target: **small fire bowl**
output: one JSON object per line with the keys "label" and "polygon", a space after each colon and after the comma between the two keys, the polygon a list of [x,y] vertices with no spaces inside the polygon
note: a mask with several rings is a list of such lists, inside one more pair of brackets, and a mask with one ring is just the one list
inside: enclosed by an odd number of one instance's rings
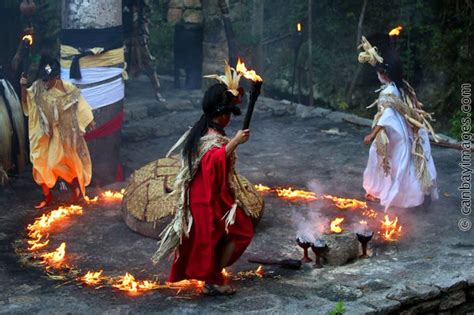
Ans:
{"label": "small fire bowl", "polygon": [[362,255],[359,257],[362,258],[366,258],[370,257],[367,254],[367,245],[373,237],[374,236],[374,232],[372,231],[373,232],[361,233],[356,233],[358,241],[361,243],[362,247]]}
{"label": "small fire bowl", "polygon": [[296,239],[296,243],[303,249],[304,253],[303,258],[301,258],[301,262],[303,263],[307,263],[312,261],[313,260],[309,257],[308,252],[309,247],[311,247],[312,243],[310,242],[301,240],[298,236]]}
{"label": "small fire bowl", "polygon": [[320,269],[318,268],[323,268],[323,265],[321,263],[321,255],[329,251],[329,247],[328,246],[324,240],[319,239],[313,244],[311,244],[311,248],[314,253],[316,257],[314,267]]}

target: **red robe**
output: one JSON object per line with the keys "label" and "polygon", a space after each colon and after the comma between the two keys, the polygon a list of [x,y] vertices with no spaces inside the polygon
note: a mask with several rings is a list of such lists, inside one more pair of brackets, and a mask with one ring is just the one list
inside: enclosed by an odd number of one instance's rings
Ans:
{"label": "red robe", "polygon": [[225,222],[222,218],[235,202],[231,193],[228,182],[230,167],[230,163],[226,157],[225,145],[220,148],[215,147],[211,149],[202,157],[199,168],[190,184],[190,196],[189,207],[194,221],[188,238],[184,237],[174,261],[169,278],[170,283],[186,279],[195,279],[204,281],[211,284],[223,284],[224,280],[219,265],[224,246],[232,240],[235,245],[235,249],[231,256],[228,266],[233,264],[243,253],[253,237],[253,225],[251,220],[242,209],[237,208],[235,223],[228,227],[228,234],[225,230]]}

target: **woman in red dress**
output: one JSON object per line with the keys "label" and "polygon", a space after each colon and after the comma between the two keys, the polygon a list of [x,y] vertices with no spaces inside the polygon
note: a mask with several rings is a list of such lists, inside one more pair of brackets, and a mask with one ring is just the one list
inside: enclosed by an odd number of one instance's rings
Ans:
{"label": "woman in red dress", "polygon": [[239,196],[235,188],[239,180],[234,169],[236,147],[249,139],[249,130],[239,130],[232,139],[225,138],[224,128],[229,124],[231,115],[240,115],[240,109],[236,104],[240,102],[241,92],[232,91],[224,84],[219,83],[212,86],[206,91],[202,104],[204,112],[199,121],[183,136],[184,144],[182,151],[183,165],[174,185],[174,193],[180,194],[180,201],[177,206],[174,220],[163,232],[160,247],[154,257],[154,262],[158,261],[177,248],[168,281],[175,282],[186,279],[196,279],[206,282],[202,293],[211,295],[222,294],[232,294],[236,291],[225,283],[221,272],[223,268],[231,265],[240,257],[252,240],[253,234],[252,211]]}

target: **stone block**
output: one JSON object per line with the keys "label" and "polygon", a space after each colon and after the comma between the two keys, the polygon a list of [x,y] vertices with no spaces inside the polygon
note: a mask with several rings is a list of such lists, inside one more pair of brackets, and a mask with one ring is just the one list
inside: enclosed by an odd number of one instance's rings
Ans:
{"label": "stone block", "polygon": [[386,296],[389,300],[390,299],[398,301],[404,305],[408,305],[438,297],[441,291],[436,287],[424,284],[418,283],[412,283],[405,285],[400,285],[389,292]]}
{"label": "stone block", "polygon": [[355,234],[355,233],[346,231],[339,234],[323,234],[320,238],[324,240],[330,248],[328,252],[323,255],[324,259],[327,264],[334,266],[340,266],[345,264],[348,262],[357,258],[359,253],[359,243]]}
{"label": "stone block", "polygon": [[181,20],[183,13],[182,9],[178,8],[169,8],[168,12],[167,13],[167,19],[169,23],[177,23]]}
{"label": "stone block", "polygon": [[435,300],[431,300],[419,303],[399,313],[401,315],[423,314],[427,313],[428,312],[433,312],[437,310],[440,304],[440,300],[438,299],[433,299]]}
{"label": "stone block", "polygon": [[431,279],[431,284],[438,287],[442,292],[446,292],[457,291],[463,289],[468,286],[468,281],[462,277],[458,276],[446,275],[440,275],[432,280]]}
{"label": "stone block", "polygon": [[352,115],[342,112],[336,111],[332,111],[334,112],[329,113],[326,117],[330,120],[334,122],[343,122],[345,118],[346,118]]}
{"label": "stone block", "polygon": [[190,9],[186,9],[183,14],[183,18],[184,22],[189,23],[200,24],[203,22],[203,18],[202,11],[200,10]]}
{"label": "stone block", "polygon": [[454,307],[462,304],[466,302],[466,295],[464,291],[462,290],[458,290],[460,291],[455,291],[446,293],[441,299],[441,301],[439,307],[440,310],[448,310]]}
{"label": "stone block", "polygon": [[375,309],[379,315],[392,314],[401,307],[401,303],[397,301],[388,299],[386,299],[379,297],[369,297],[359,300],[359,301],[366,305],[370,306],[370,307]]}
{"label": "stone block", "polygon": [[184,0],[170,0],[168,4],[168,7],[171,8],[182,8],[184,4],[183,1]]}
{"label": "stone block", "polygon": [[184,0],[184,7],[187,8],[191,8],[195,9],[200,8],[202,7],[201,0]]}

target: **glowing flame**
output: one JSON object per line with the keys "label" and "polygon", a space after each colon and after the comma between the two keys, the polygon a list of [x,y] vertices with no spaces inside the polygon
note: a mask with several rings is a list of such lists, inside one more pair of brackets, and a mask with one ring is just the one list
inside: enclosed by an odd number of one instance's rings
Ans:
{"label": "glowing flame", "polygon": [[339,226],[344,220],[344,218],[336,217],[330,224],[330,228],[331,232],[336,233],[340,233],[342,232],[342,228]]}
{"label": "glowing flame", "polygon": [[107,278],[102,275],[103,271],[104,270],[99,270],[101,271],[95,272],[88,271],[84,276],[80,277],[80,280],[85,283],[89,285],[96,285],[98,284],[105,279]]}
{"label": "glowing flame", "polygon": [[261,278],[264,276],[264,271],[263,266],[260,265],[260,267],[259,265],[255,272],[256,275]]}
{"label": "glowing flame", "polygon": [[283,189],[276,189],[277,196],[281,198],[282,199],[294,201],[300,200],[307,201],[317,200],[316,194],[312,192],[301,190],[296,190],[292,188],[286,188],[288,189],[281,188]]}
{"label": "glowing flame", "polygon": [[259,82],[263,81],[261,77],[253,70],[248,70],[245,65],[245,63],[240,60],[240,58],[239,57],[236,67],[236,71],[241,74],[246,78],[255,82]]}
{"label": "glowing flame", "polygon": [[97,196],[96,196],[93,198],[87,197],[89,196],[84,196],[84,198],[88,204],[92,203],[96,203],[97,202],[99,197]]}
{"label": "glowing flame", "polygon": [[120,277],[116,283],[112,285],[114,287],[120,289],[118,290],[126,291],[131,293],[135,293],[147,291],[156,289],[160,287],[156,282],[147,280],[143,281],[137,281],[134,276],[127,272],[124,276]]}
{"label": "glowing flame", "polygon": [[329,200],[333,201],[336,206],[337,207],[341,209],[346,209],[350,208],[352,209],[361,208],[365,208],[367,207],[367,203],[356,199],[342,198],[330,195],[323,195],[323,198]]}
{"label": "glowing flame", "polygon": [[168,282],[166,283],[166,287],[171,289],[175,289],[179,290],[178,292],[184,289],[190,289],[195,290],[193,289],[201,290],[204,286],[205,282],[204,281],[196,280],[181,280],[183,281],[175,282]]}
{"label": "glowing flame", "polygon": [[362,211],[362,215],[367,217],[370,218],[376,218],[378,215],[378,213],[374,210],[370,208],[367,208]]}
{"label": "glowing flame", "polygon": [[30,47],[33,43],[33,36],[30,34],[26,34],[28,35],[24,35],[22,38],[22,42],[23,41],[29,45]]}
{"label": "glowing flame", "polygon": [[363,225],[367,225],[367,221],[363,220],[362,220],[358,222],[360,223],[359,224]]}
{"label": "glowing flame", "polygon": [[384,240],[391,241],[396,241],[399,236],[401,236],[402,225],[398,225],[398,217],[394,217],[396,218],[392,220],[391,221],[388,215],[385,215],[383,221],[379,221],[381,222],[381,231],[379,232]]}
{"label": "glowing flame", "polygon": [[297,23],[297,32],[301,32],[302,31],[302,27],[301,23]]}
{"label": "glowing flame", "polygon": [[60,266],[63,261],[65,257],[66,249],[66,243],[63,242],[55,251],[48,253],[42,254],[41,256],[43,260],[43,264],[44,263],[56,268]]}
{"label": "glowing flame", "polygon": [[398,26],[396,27],[389,32],[389,36],[399,36],[401,32],[401,31],[403,28],[402,26]]}
{"label": "glowing flame", "polygon": [[222,276],[226,278],[230,277],[231,275],[230,271],[229,273],[224,267],[221,272]]}
{"label": "glowing flame", "polygon": [[270,192],[272,189],[270,187],[260,184],[254,186],[257,191],[262,192]]}
{"label": "glowing flame", "polygon": [[125,189],[123,189],[119,192],[115,192],[108,190],[104,192],[101,194],[101,198],[102,198],[109,201],[121,201],[125,192]]}

